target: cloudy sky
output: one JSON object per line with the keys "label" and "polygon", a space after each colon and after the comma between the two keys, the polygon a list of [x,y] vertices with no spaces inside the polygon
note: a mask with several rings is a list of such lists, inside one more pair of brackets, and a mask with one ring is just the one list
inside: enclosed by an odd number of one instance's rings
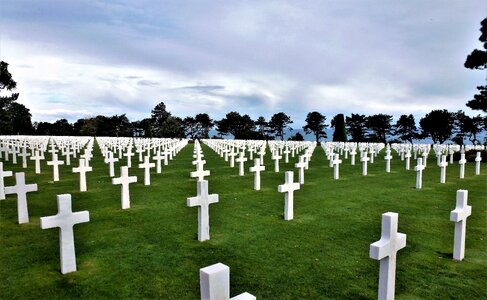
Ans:
{"label": "cloudy sky", "polygon": [[169,111],[180,118],[205,112],[217,120],[232,110],[248,114],[254,118],[262,115],[267,119],[274,113],[282,111],[292,116],[294,128],[302,126],[307,113],[316,110],[326,115],[329,121],[336,113],[360,113],[364,114],[387,113],[396,117],[411,113],[418,117],[434,109],[464,110],[474,115],[465,105],[475,92],[475,86],[485,83],[486,71],[472,71],[462,67],[466,57],[474,48],[480,48],[480,21],[486,16],[487,4],[482,0],[418,0],[396,1],[388,0],[324,1],[185,1],[118,0],[114,1],[22,0],[2,0],[0,4],[0,59],[10,63],[9,69],[18,83],[19,101],[30,108],[34,121],[52,121],[63,118],[73,121],[83,117],[126,113],[131,121],[149,117],[151,109],[162,100]]}

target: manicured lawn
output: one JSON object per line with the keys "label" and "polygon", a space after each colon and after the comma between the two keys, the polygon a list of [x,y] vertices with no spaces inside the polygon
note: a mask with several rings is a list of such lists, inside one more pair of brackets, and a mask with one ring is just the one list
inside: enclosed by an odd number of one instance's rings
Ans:
{"label": "manicured lawn", "polygon": [[[262,191],[253,191],[253,174],[247,172],[251,162],[246,163],[245,177],[238,177],[238,164],[234,169],[207,146],[203,146],[206,162],[205,169],[210,169],[209,192],[219,194],[220,202],[210,206],[210,240],[202,243],[197,240],[197,208],[186,207],[186,197],[196,196],[196,181],[188,176],[194,168],[191,163],[193,148],[192,143],[183,149],[159,175],[152,169],[152,186],[143,186],[143,171],[134,162],[129,174],[138,176],[138,183],[131,185],[131,209],[121,210],[119,186],[112,185],[97,146],[92,160],[93,172],[88,173],[88,192],[79,193],[78,174],[71,173],[71,168],[79,163],[74,159],[71,167],[61,166],[60,182],[52,183],[52,169],[43,162],[41,175],[35,175],[33,162],[29,162],[25,182],[38,184],[39,191],[28,195],[30,224],[18,225],[15,196],[9,195],[6,201],[0,201],[0,299],[55,298],[132,298],[199,299],[199,269],[218,262],[228,265],[231,271],[231,296],[247,291],[261,299],[375,299],[377,294],[379,262],[369,258],[369,245],[380,238],[381,214],[390,211],[399,213],[399,232],[407,233],[407,246],[398,253],[396,291],[396,299],[487,299],[487,164],[483,162],[480,176],[474,176],[474,163],[467,163],[465,179],[458,179],[459,165],[448,166],[446,184],[439,184],[440,171],[431,155],[423,179],[423,190],[415,190],[415,171],[407,171],[395,152],[391,164],[391,174],[385,174],[384,150],[368,168],[368,176],[362,177],[360,161],[354,167],[345,159],[340,169],[340,180],[335,181],[322,149],[317,147],[305,176],[305,184],[295,194],[294,221],[283,221],[284,195],[277,192],[277,185],[284,183],[284,171],[295,170],[296,157],[287,164],[281,163],[281,173],[275,173],[269,150],[265,160],[266,170],[262,175]],[[39,217],[57,214],[56,194],[72,193],[74,211],[89,210],[91,222],[75,225],[75,235],[78,271],[65,275],[60,274],[58,229],[40,230]],[[452,261],[454,223],[449,221],[450,211],[454,209],[457,189],[468,189],[473,212],[467,223],[466,257],[462,262]],[[10,162],[4,162],[4,169],[22,172],[21,163],[12,166]],[[7,186],[15,184],[12,176],[5,179]]]}

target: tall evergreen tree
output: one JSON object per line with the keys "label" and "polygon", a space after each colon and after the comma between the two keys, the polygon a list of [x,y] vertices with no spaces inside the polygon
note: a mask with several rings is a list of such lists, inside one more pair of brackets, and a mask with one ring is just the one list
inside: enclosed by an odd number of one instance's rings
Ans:
{"label": "tall evergreen tree", "polygon": [[355,114],[352,113],[351,117],[346,116],[346,123],[348,132],[351,136],[353,142],[363,142],[365,141],[366,117],[365,115]]}
{"label": "tall evergreen tree", "polygon": [[[466,60],[464,64],[465,67],[471,69],[483,70],[487,68],[487,17],[481,21],[481,29],[480,27],[481,35],[478,40],[483,43],[484,50],[475,49],[468,55]],[[482,86],[478,86],[479,93],[473,96],[475,98],[467,102],[467,106],[474,110],[482,110],[483,112],[487,112],[487,84]]]}
{"label": "tall evergreen tree", "polygon": [[340,142],[346,142],[347,140],[347,134],[345,124],[345,118],[343,114],[337,114],[331,121],[331,127],[334,128],[333,139],[333,141]]}
{"label": "tall evergreen tree", "polygon": [[307,114],[306,121],[305,119],[306,124],[303,128],[306,133],[313,133],[315,136],[317,144],[319,142],[321,137],[326,138],[327,136],[326,132],[323,130],[327,127],[326,123],[325,125],[326,117],[320,113],[316,111],[314,111]]}

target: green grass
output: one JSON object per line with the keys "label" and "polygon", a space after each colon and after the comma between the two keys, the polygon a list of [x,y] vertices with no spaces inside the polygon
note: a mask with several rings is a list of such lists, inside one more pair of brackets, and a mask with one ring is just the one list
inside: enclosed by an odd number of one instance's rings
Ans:
{"label": "green grass", "polygon": [[[407,246],[398,253],[396,288],[396,299],[487,299],[487,164],[483,163],[480,176],[474,176],[474,163],[467,163],[465,179],[458,179],[459,165],[448,166],[446,184],[439,184],[440,171],[431,155],[424,173],[422,190],[415,190],[415,171],[405,171],[404,164],[396,154],[391,163],[391,174],[385,174],[384,151],[368,169],[369,176],[361,176],[361,163],[351,166],[348,159],[340,167],[340,180],[333,181],[333,169],[329,167],[322,149],[316,147],[309,169],[305,174],[305,184],[295,194],[294,221],[283,221],[284,195],[277,192],[277,185],[284,183],[284,171],[295,169],[296,156],[287,164],[281,163],[281,173],[275,173],[269,151],[265,159],[266,170],[262,175],[262,191],[253,191],[253,174],[249,173],[247,161],[245,177],[238,177],[238,165],[233,169],[209,148],[203,145],[206,162],[205,169],[210,169],[209,191],[220,195],[220,202],[210,206],[210,240],[202,243],[197,240],[197,208],[186,207],[186,198],[196,195],[196,181],[188,176],[195,167],[191,165],[193,145],[187,145],[159,175],[152,169],[152,186],[143,186],[143,171],[135,162],[129,174],[138,176],[138,183],[131,185],[131,209],[121,210],[119,186],[112,185],[98,148],[92,161],[93,172],[88,173],[88,191],[80,194],[77,174],[71,173],[71,167],[61,166],[60,182],[52,183],[52,170],[43,161],[42,175],[35,175],[33,162],[29,162],[26,183],[38,183],[39,191],[28,195],[30,224],[18,225],[15,196],[8,195],[6,201],[0,201],[0,299],[115,298],[199,299],[199,269],[218,262],[228,265],[231,270],[231,296],[247,291],[262,299],[375,299],[377,294],[379,262],[369,258],[369,245],[380,238],[381,214],[388,211],[399,212],[399,231],[407,234]],[[90,211],[90,223],[75,225],[75,235],[78,271],[63,276],[60,271],[58,229],[40,230],[39,217],[57,214],[56,194],[72,193],[74,211],[86,210]],[[457,189],[468,189],[473,212],[467,223],[466,258],[461,262],[452,261],[453,234],[454,225],[448,218],[455,205],[455,197]],[[15,165],[5,162],[4,169],[22,172],[21,164]],[[14,185],[14,177],[8,177],[5,185]]]}

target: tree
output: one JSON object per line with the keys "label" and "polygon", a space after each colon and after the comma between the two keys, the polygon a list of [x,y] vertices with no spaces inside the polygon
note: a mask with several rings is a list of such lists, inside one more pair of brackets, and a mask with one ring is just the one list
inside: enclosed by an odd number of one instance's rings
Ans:
{"label": "tree", "polygon": [[73,126],[69,123],[67,119],[59,119],[52,124],[51,129],[51,134],[54,135],[61,136],[65,136],[72,135],[73,133]]}
{"label": "tree", "polygon": [[407,141],[412,144],[413,143],[413,139],[419,138],[419,135],[414,116],[411,114],[407,115],[401,115],[394,126],[394,134],[399,136],[399,138],[403,141]]}
{"label": "tree", "polygon": [[195,138],[198,134],[198,125],[196,119],[192,117],[185,117],[187,118],[183,119],[182,124],[185,136],[185,137],[189,137],[190,139],[194,140]]}
{"label": "tree", "polygon": [[[152,128],[152,132],[156,134],[156,136],[160,137],[159,133],[161,133],[161,128],[163,124],[171,115],[166,109],[166,104],[165,106],[164,102],[160,102],[152,109],[151,114]],[[175,120],[173,120],[169,122],[173,122]]]}
{"label": "tree", "polygon": [[256,137],[255,130],[255,124],[251,118],[247,114],[242,116],[237,112],[231,112],[226,114],[225,118],[221,119],[222,120],[216,122],[217,126],[217,131],[222,135],[230,134],[234,136],[235,139],[250,139]]}
{"label": "tree", "polygon": [[195,116],[195,120],[197,124],[198,128],[198,136],[201,138],[209,138],[209,132],[214,126],[214,122],[207,113],[200,113]]}
{"label": "tree", "polygon": [[344,142],[348,141],[347,136],[345,124],[345,118],[343,114],[337,114],[331,121],[331,125],[334,129],[333,137],[333,141],[340,142]]}
{"label": "tree", "polygon": [[361,142],[365,141],[366,116],[365,115],[355,114],[352,113],[351,117],[346,117],[346,123],[348,132],[351,136],[353,142]]}
{"label": "tree", "polygon": [[281,112],[274,114],[271,118],[268,124],[269,127],[272,133],[274,133],[276,137],[280,137],[282,141],[283,139],[284,141],[284,133],[285,129],[290,128],[288,125],[292,123],[294,123],[293,122],[289,116],[282,112]]}
{"label": "tree", "polygon": [[[12,112],[11,107],[12,103],[18,99],[19,93],[14,93],[6,96],[0,96],[0,134],[12,134],[14,129],[12,122],[13,117],[11,114]],[[16,89],[17,83],[13,79],[11,74],[8,70],[8,63],[0,60],[0,92],[5,90],[10,91]],[[18,107],[14,107],[13,109],[16,113],[18,111]]]}
{"label": "tree", "polygon": [[304,141],[304,138],[302,134],[298,132],[296,134],[288,138],[288,141]]}
{"label": "tree", "polygon": [[[483,43],[484,50],[475,49],[468,55],[466,60],[464,64],[465,67],[471,69],[482,70],[487,68],[487,17],[481,21],[481,29],[480,27],[481,35],[478,40]],[[467,102],[467,106],[474,110],[481,110],[487,113],[487,85],[482,86],[478,86],[479,94],[474,95],[474,99]]]}
{"label": "tree", "polygon": [[451,137],[453,129],[454,121],[454,117],[452,113],[445,110],[433,110],[420,120],[420,126],[425,136],[430,136],[435,144],[438,143],[442,144]]}
{"label": "tree", "polygon": [[159,131],[159,136],[167,138],[184,138],[183,121],[181,118],[173,116],[169,116],[162,124],[162,125]]}
{"label": "tree", "polygon": [[266,133],[268,130],[268,122],[266,122],[264,117],[263,116],[259,116],[257,120],[256,119],[255,124],[258,128],[258,134],[260,139],[265,139],[267,138],[267,134]]}
{"label": "tree", "polygon": [[11,122],[12,134],[21,134],[25,135],[28,134],[32,134],[33,130],[30,111],[23,105],[16,102],[12,102],[8,110],[8,114],[10,117]]}
{"label": "tree", "polygon": [[308,114],[305,120],[306,124],[303,128],[306,133],[310,133],[312,132],[315,136],[317,144],[318,143],[321,137],[326,138],[327,136],[326,132],[323,130],[327,127],[326,123],[325,125],[326,117],[320,113],[316,111],[308,113]]}
{"label": "tree", "polygon": [[473,117],[466,115],[463,111],[459,111],[453,114],[454,120],[454,131],[456,134],[454,138],[456,143],[462,145],[464,144],[464,139],[467,137],[473,145],[478,143],[477,135],[482,131],[483,119],[480,115]]}
{"label": "tree", "polygon": [[372,142],[378,142],[387,143],[387,135],[390,135],[392,132],[392,125],[391,123],[392,119],[392,115],[381,114],[378,114],[367,117],[366,124],[368,131],[368,140]]}

